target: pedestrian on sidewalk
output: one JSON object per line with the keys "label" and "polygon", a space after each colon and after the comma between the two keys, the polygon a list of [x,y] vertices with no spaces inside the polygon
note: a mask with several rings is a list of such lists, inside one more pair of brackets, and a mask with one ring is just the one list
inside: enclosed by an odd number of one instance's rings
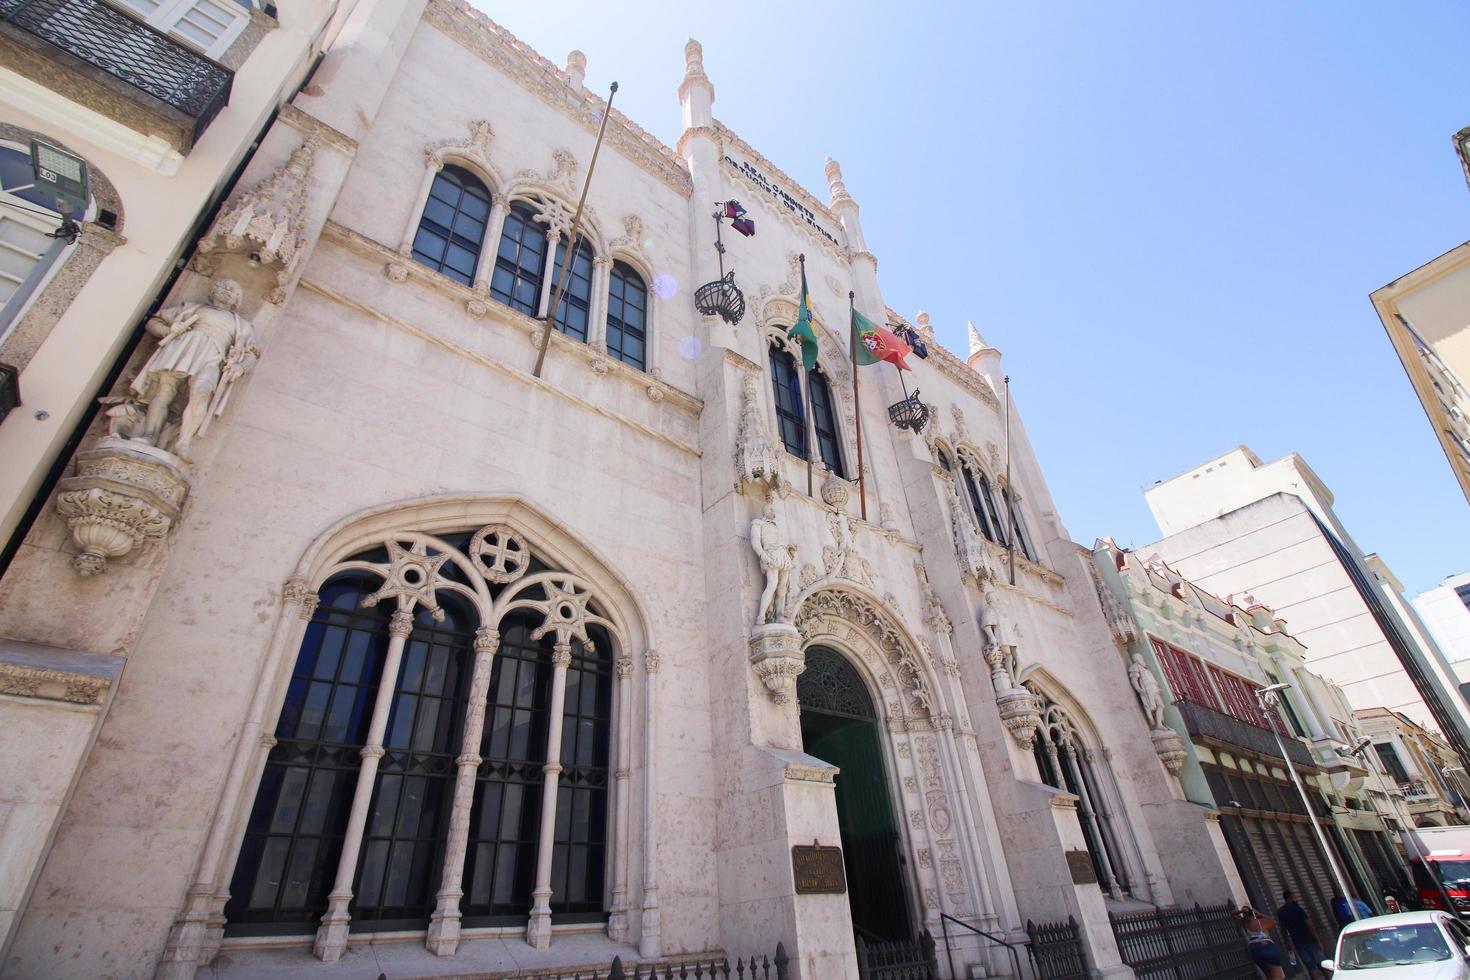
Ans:
{"label": "pedestrian on sidewalk", "polygon": [[1321,967],[1321,963],[1325,958],[1321,941],[1306,911],[1299,903],[1293,891],[1288,889],[1283,892],[1283,904],[1277,911],[1277,918],[1288,940],[1311,980],[1326,980]]}
{"label": "pedestrian on sidewalk", "polygon": [[1273,919],[1245,904],[1234,914],[1245,930],[1249,956],[1254,964],[1261,970],[1267,980],[1285,980],[1281,954],[1270,934],[1276,923]]}

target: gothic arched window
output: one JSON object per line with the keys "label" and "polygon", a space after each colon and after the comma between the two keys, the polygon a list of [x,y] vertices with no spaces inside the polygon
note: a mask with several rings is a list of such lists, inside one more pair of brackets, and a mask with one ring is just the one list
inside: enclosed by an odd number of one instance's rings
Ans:
{"label": "gothic arched window", "polygon": [[[961,463],[961,470],[967,495],[980,532],[988,539],[993,541],[997,540],[992,519],[986,508],[985,499],[981,494],[974,470],[967,460]],[[988,495],[988,483],[984,483],[983,473],[979,478],[986,488]]]}
{"label": "gothic arched window", "polygon": [[524,200],[512,203],[505,220],[497,254],[490,290],[492,297],[520,312],[536,317],[539,311],[542,282],[546,264],[547,240],[544,228],[534,221],[536,213],[534,206]]}
{"label": "gothic arched window", "polygon": [[1093,866],[1102,887],[1117,898],[1132,890],[1120,843],[1120,832],[1111,802],[1111,788],[1100,779],[1093,750],[1085,745],[1070,716],[1038,687],[1028,682],[1025,686],[1042,702],[1043,721],[1033,744],[1033,752],[1042,782],[1078,797],[1076,812]]}
{"label": "gothic arched window", "polygon": [[610,355],[641,370],[645,368],[648,307],[648,293],[645,283],[635,270],[623,262],[615,262],[611,268],[606,329],[606,346]]}
{"label": "gothic arched window", "polygon": [[[555,322],[558,330],[583,342],[587,341],[590,312],[591,286],[593,252],[586,239],[579,236],[575,253],[559,303]],[[561,285],[567,245],[559,242],[556,249],[556,256],[551,287],[553,292]]]}
{"label": "gothic arched window", "polygon": [[491,205],[490,193],[479,179],[461,167],[446,164],[434,178],[413,244],[413,256],[415,260],[466,285],[473,285],[476,268],[483,243]]}
{"label": "gothic arched window", "polygon": [[1036,557],[1016,498],[1012,497],[1009,490],[1002,490],[1002,496],[1006,509],[1010,516],[1011,522],[1011,528],[1018,546],[1027,559],[1035,561]]}
{"label": "gothic arched window", "polygon": [[782,442],[786,450],[794,455],[805,458],[807,454],[807,440],[806,417],[802,398],[800,373],[791,352],[772,344],[769,353],[771,374],[778,428]]}
{"label": "gothic arched window", "polygon": [[816,367],[808,376],[814,428],[819,452],[822,460],[830,471],[841,478],[845,475],[832,393],[825,373]]}
{"label": "gothic arched window", "polygon": [[[582,579],[545,567],[521,545],[507,551],[504,529],[471,554],[469,533],[434,539],[415,534],[391,535],[377,548],[347,560],[320,590],[320,602],[305,631],[238,856],[225,913],[231,935],[306,933],[349,909],[353,930],[423,929],[446,887],[463,889],[457,908],[469,925],[604,915],[612,806],[610,783],[613,700],[613,629]],[[489,672],[483,715],[469,694],[476,669]],[[488,572],[490,557],[508,555],[518,574]],[[393,611],[407,593],[415,613]],[[431,616],[424,595],[438,604],[442,619]],[[467,738],[478,744],[478,761],[464,746]]]}

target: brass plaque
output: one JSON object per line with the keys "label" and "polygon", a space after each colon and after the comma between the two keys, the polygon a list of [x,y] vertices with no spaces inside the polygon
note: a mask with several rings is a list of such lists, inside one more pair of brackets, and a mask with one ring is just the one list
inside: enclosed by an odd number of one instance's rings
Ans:
{"label": "brass plaque", "polygon": [[1068,850],[1066,856],[1073,884],[1097,884],[1098,880],[1094,866],[1088,852],[1084,850]]}
{"label": "brass plaque", "polygon": [[796,845],[792,847],[792,857],[796,894],[840,894],[846,891],[844,867],[841,848],[836,846]]}

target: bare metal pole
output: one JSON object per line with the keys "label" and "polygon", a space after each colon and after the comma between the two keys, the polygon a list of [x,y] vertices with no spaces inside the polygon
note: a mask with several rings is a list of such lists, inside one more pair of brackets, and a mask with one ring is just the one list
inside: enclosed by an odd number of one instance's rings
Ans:
{"label": "bare metal pole", "polygon": [[857,450],[858,480],[860,495],[860,513],[862,520],[867,521],[865,485],[865,474],[863,460],[862,421],[858,381],[857,346],[858,341],[855,328],[855,315],[854,292],[849,290],[850,312],[850,327],[851,367],[853,378],[853,397]]}
{"label": "bare metal pole", "polygon": [[1010,527],[1006,529],[1006,539],[1009,544],[1008,554],[1009,576],[1009,584],[1014,586],[1016,581],[1015,570],[1015,539],[1018,533],[1013,511],[1013,499],[1014,493],[1011,483],[1010,424],[1011,416],[1011,405],[1008,374],[1004,377],[1005,395],[1005,474],[1006,486],[1004,490],[1004,496],[1006,504],[1007,517]]}
{"label": "bare metal pole", "polygon": [[1305,789],[1287,753],[1279,732],[1273,722],[1272,716],[1275,706],[1280,703],[1279,691],[1289,686],[1283,683],[1255,690],[1255,695],[1264,721],[1272,733],[1285,766],[1302,801],[1309,821],[1330,867],[1333,877],[1343,896],[1351,918],[1356,922],[1359,918],[1354,902],[1353,891],[1348,887],[1346,878],[1328,841],[1322,830]]}
{"label": "bare metal pole", "polygon": [[618,89],[618,84],[615,80],[610,87],[610,93],[606,101],[593,152],[569,233],[569,240],[561,274],[552,293],[533,371],[533,377],[540,378],[557,311],[571,268],[575,261],[580,222],[610,114],[613,99]]}

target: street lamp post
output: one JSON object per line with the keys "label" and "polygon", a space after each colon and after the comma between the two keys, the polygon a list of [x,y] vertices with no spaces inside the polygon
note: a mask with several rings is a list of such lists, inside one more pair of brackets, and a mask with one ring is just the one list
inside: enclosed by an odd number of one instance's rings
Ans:
{"label": "street lamp post", "polygon": [[1417,860],[1434,882],[1447,911],[1459,918],[1459,912],[1447,892],[1437,871],[1425,857],[1418,844],[1412,820],[1406,809],[1399,812],[1395,798],[1390,792],[1381,772],[1371,762],[1366,752],[1373,742],[1369,736],[1360,736],[1354,745],[1347,749],[1349,753],[1360,757],[1363,763],[1374,775],[1380,789],[1402,821],[1404,828],[1403,836],[1411,855],[1410,880],[1414,887],[1412,861]]}
{"label": "street lamp post", "polygon": [[1312,805],[1303,784],[1290,760],[1280,735],[1272,721],[1273,711],[1280,701],[1279,692],[1289,687],[1287,683],[1279,683],[1255,690],[1255,694],[1266,725],[1272,733],[1291,779],[1304,805],[1311,826],[1317,838],[1341,893],[1344,897],[1351,918],[1355,921],[1359,918],[1352,894],[1332,849],[1316,818]]}

